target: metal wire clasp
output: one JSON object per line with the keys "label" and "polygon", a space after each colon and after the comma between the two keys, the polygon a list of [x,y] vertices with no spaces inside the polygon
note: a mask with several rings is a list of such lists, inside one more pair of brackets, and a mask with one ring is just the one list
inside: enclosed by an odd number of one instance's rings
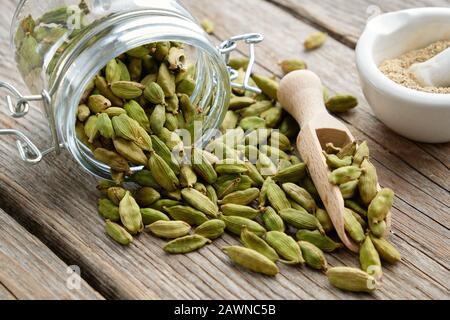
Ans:
{"label": "metal wire clasp", "polygon": [[[236,50],[238,42],[242,41],[249,45],[249,63],[245,75],[244,79],[243,84],[232,82],[232,87],[235,88],[247,90],[257,93],[261,93],[260,89],[250,84],[250,79],[255,61],[255,44],[262,42],[264,38],[263,35],[256,33],[251,33],[249,34],[245,34],[233,37],[223,42],[219,47],[219,51],[224,57],[225,61],[228,65],[230,59],[230,55],[232,51]],[[236,80],[239,75],[238,71],[230,67],[228,67],[230,73],[230,77],[232,81]]]}
{"label": "metal wire clasp", "polygon": [[[23,96],[16,88],[10,84],[2,81],[0,81],[0,89],[4,89],[11,94],[5,97],[6,103],[13,118],[21,118],[28,114],[30,106],[30,102],[37,101],[42,101],[46,117],[49,123],[51,133],[53,141],[53,147],[44,151],[40,151],[38,147],[21,131],[14,129],[0,129],[0,135],[12,135],[16,137],[16,142],[19,154],[22,160],[30,164],[38,164],[46,154],[55,151],[57,155],[62,150],[58,139],[56,125],[53,113],[51,109],[51,98],[46,89],[42,91],[41,95]],[[17,99],[15,103],[13,102],[13,98]]]}

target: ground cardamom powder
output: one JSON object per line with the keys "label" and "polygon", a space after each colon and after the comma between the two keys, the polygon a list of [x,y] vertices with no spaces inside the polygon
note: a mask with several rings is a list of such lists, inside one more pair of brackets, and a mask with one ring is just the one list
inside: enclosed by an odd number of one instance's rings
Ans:
{"label": "ground cardamom powder", "polygon": [[417,80],[413,74],[408,69],[414,64],[424,62],[432,58],[440,53],[450,47],[450,40],[442,40],[434,43],[425,48],[411,51],[397,58],[384,61],[380,66],[380,70],[389,78],[399,84],[411,89],[425,92],[441,94],[450,94],[450,87],[423,87]]}

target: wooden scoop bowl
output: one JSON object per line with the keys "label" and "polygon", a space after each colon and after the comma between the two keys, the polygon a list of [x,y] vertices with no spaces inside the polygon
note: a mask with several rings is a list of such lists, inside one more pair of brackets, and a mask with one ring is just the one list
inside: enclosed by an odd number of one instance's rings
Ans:
{"label": "wooden scoop bowl", "polygon": [[[344,201],[339,188],[329,183],[328,177],[330,172],[325,158],[322,153],[326,144],[331,142],[338,147],[342,147],[355,140],[352,134],[344,124],[329,114],[324,104],[322,83],[318,76],[312,72],[303,70],[290,73],[281,81],[278,96],[279,101],[285,110],[297,120],[302,128],[297,140],[298,151],[308,167],[309,172],[327,211],[341,240],[347,248],[355,252],[359,252],[359,245],[354,242],[347,236],[344,226]],[[389,233],[390,225],[390,213],[387,219],[386,233]]]}

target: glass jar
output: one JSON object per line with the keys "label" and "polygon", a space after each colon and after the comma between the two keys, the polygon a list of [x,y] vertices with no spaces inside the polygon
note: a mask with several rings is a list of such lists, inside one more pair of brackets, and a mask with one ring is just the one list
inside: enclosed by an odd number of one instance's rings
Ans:
{"label": "glass jar", "polygon": [[[16,135],[19,152],[23,160],[29,163],[38,163],[46,154],[53,152],[60,153],[61,148],[67,148],[80,165],[93,174],[103,178],[110,178],[109,168],[95,160],[91,151],[77,139],[75,131],[76,116],[78,105],[86,87],[94,76],[112,59],[129,50],[149,43],[167,41],[183,43],[191,48],[189,54],[193,59],[195,73],[196,87],[191,98],[192,102],[206,112],[202,127],[202,141],[208,141],[213,129],[217,128],[223,120],[230,97],[231,86],[259,92],[257,88],[250,86],[249,81],[254,61],[254,45],[263,40],[260,34],[250,34],[234,37],[226,41],[218,48],[213,45],[208,36],[188,11],[177,0],[81,0],[53,0],[49,1],[33,0],[22,0],[16,9],[11,28],[11,44],[15,53],[18,68],[30,91],[36,95],[24,96],[11,85],[0,81],[0,87],[9,91],[7,102],[13,118],[26,116],[30,106],[30,102],[41,101],[48,121],[53,141],[51,149],[41,152],[22,132],[12,129],[0,129],[0,134]],[[245,79],[239,83],[232,83],[237,77],[237,72],[227,66],[230,52],[234,50],[239,40],[249,44],[250,60]]]}

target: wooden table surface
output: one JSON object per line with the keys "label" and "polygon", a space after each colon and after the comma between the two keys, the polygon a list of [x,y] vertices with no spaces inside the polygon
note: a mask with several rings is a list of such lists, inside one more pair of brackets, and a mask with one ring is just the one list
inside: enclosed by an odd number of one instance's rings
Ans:
{"label": "wooden table surface", "polygon": [[[450,6],[449,0],[353,0],[245,0],[212,1],[208,0],[184,0],[185,5],[200,19],[207,16],[217,22],[213,39],[216,43],[233,35],[249,32],[262,32],[266,39],[257,49],[258,68],[263,72],[282,76],[276,61],[285,58],[299,57],[306,60],[311,70],[317,72],[331,92],[345,92],[357,96],[361,103],[357,110],[340,116],[357,138],[368,140],[382,185],[393,188],[397,195],[393,212],[392,241],[402,253],[403,261],[395,266],[386,266],[383,288],[372,295],[349,294],[332,288],[323,274],[304,268],[281,267],[281,274],[272,279],[249,273],[232,265],[219,248],[237,241],[229,235],[202,250],[185,256],[168,256],[161,250],[163,242],[144,234],[129,248],[124,248],[112,242],[104,232],[102,220],[97,213],[96,179],[82,171],[67,152],[58,157],[50,155],[38,165],[30,167],[22,163],[18,157],[13,139],[1,137],[0,145],[0,299],[104,299],[392,299],[450,299],[450,174],[450,144],[430,145],[410,141],[395,134],[375,118],[360,90],[354,60],[355,44],[369,16],[378,12],[421,6]],[[25,88],[14,66],[13,55],[9,46],[9,25],[17,0],[3,0],[0,15],[0,79],[12,81],[24,92]],[[33,109],[25,119],[12,120],[3,101],[0,110],[0,128],[23,127],[41,147],[48,144],[49,136],[46,124],[38,110]],[[301,44],[303,39],[316,29],[325,30],[332,36],[324,47],[311,53],[304,53]],[[329,257],[330,265],[357,266],[358,260],[353,254],[343,251]],[[70,265],[79,266],[82,279],[79,290],[67,287]]]}

